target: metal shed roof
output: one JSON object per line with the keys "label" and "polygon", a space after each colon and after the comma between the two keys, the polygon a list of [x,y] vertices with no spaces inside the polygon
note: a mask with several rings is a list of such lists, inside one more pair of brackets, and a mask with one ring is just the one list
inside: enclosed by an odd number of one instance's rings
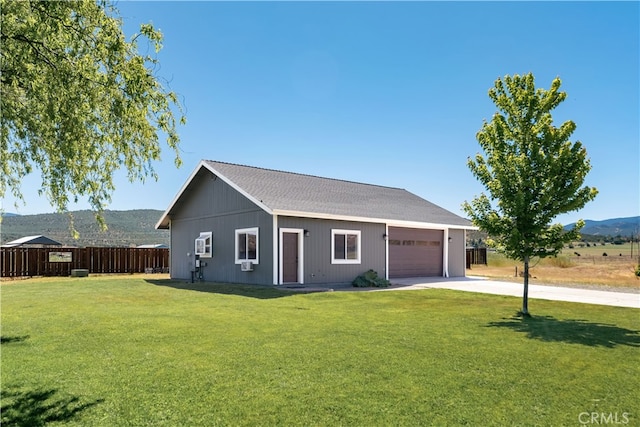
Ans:
{"label": "metal shed roof", "polygon": [[47,237],[42,235],[35,235],[33,236],[27,236],[5,243],[2,247],[13,247],[27,245],[50,245],[61,246],[62,244]]}

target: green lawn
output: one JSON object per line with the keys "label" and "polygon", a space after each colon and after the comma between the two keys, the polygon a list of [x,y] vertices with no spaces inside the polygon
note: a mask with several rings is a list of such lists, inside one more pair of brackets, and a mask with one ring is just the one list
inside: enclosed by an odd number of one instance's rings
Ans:
{"label": "green lawn", "polygon": [[523,321],[514,317],[521,299],[441,290],[292,294],[261,287],[202,284],[193,285],[165,280],[150,281],[134,276],[38,279],[2,283],[2,330],[2,425],[162,426],[215,425],[324,425],[393,426],[438,425],[580,425],[579,414],[595,412],[627,417],[630,426],[640,424],[640,310],[533,300],[529,303],[535,317]]}

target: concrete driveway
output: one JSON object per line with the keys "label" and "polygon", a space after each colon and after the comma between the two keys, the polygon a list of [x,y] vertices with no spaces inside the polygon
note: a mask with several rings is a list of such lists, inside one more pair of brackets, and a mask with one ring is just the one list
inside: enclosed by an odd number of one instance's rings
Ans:
{"label": "concrete driveway", "polygon": [[[450,278],[428,277],[422,278],[392,279],[393,287],[375,290],[379,291],[438,288],[481,293],[522,297],[523,289],[523,283],[495,281],[477,277],[467,276],[469,277]],[[529,284],[529,298],[536,299],[553,300],[624,307],[640,308],[640,293],[629,293],[545,285],[535,284]]]}

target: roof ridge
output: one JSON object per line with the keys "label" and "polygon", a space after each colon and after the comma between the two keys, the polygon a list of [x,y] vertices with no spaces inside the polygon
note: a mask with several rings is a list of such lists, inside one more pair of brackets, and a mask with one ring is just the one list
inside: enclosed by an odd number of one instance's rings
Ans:
{"label": "roof ridge", "polygon": [[354,184],[365,185],[375,187],[407,191],[406,189],[398,187],[394,187],[375,184],[335,178],[326,177],[315,175],[281,170],[248,165],[239,164],[230,162],[226,162],[214,160],[204,160],[208,162],[230,165],[233,166],[247,167],[248,168],[268,171],[273,172],[277,172],[286,174],[302,176],[332,181],[342,182]]}

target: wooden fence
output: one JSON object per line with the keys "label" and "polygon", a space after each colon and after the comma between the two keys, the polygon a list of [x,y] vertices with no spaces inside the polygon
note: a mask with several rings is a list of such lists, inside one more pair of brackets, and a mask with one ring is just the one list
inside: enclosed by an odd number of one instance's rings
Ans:
{"label": "wooden fence", "polygon": [[11,248],[0,248],[0,277],[64,276],[69,276],[72,269],[87,269],[91,273],[133,273],[156,272],[169,272],[169,249],[165,248],[92,247],[80,248],[36,248],[15,247]]}
{"label": "wooden fence", "polygon": [[466,248],[466,269],[470,269],[472,264],[482,264],[487,265],[487,248]]}

